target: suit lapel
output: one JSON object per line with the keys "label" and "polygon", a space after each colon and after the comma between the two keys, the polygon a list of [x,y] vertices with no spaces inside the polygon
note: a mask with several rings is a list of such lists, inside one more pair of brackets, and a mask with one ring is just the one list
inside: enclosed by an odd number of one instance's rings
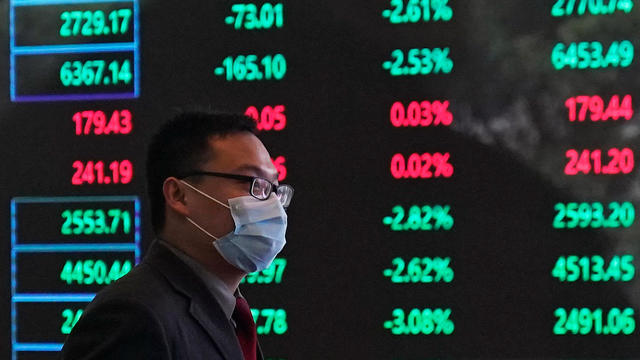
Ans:
{"label": "suit lapel", "polygon": [[156,240],[151,246],[144,260],[148,264],[165,276],[174,289],[190,299],[190,312],[193,317],[204,329],[217,346],[226,360],[243,360],[241,349],[234,330],[215,297],[211,294],[202,281],[187,265],[168,249]]}
{"label": "suit lapel", "polygon": [[241,349],[234,330],[229,323],[221,309],[217,307],[214,315],[211,310],[207,311],[196,301],[192,300],[190,310],[191,315],[195,318],[210,336],[217,344],[226,359],[232,360],[243,360]]}

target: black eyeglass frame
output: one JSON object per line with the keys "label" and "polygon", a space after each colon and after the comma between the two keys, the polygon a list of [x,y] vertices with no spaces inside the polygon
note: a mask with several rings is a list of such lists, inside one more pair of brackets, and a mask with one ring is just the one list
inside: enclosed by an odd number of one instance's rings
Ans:
{"label": "black eyeglass frame", "polygon": [[[271,193],[275,193],[277,196],[277,190],[280,188],[287,188],[290,190],[286,205],[283,203],[283,207],[287,208],[290,203],[291,199],[293,195],[294,191],[293,187],[287,184],[283,184],[277,185],[264,178],[260,177],[251,176],[245,175],[214,172],[195,170],[197,171],[190,171],[180,175],[176,178],[183,179],[192,176],[210,176],[226,178],[240,180],[250,182],[249,194],[255,198],[262,201],[267,200],[271,194]],[[271,191],[265,199],[261,199],[254,195],[252,190],[256,179],[260,179],[265,181],[271,185]]]}

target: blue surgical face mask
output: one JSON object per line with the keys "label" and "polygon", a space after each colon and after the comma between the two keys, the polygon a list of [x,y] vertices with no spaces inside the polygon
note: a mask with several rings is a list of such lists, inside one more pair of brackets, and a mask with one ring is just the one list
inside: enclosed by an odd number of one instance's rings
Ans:
{"label": "blue surgical face mask", "polygon": [[247,273],[264,270],[269,267],[286,242],[285,235],[287,223],[287,215],[280,201],[274,194],[265,200],[260,200],[250,196],[243,196],[229,199],[227,205],[196,188],[187,182],[179,180],[184,184],[205,197],[229,209],[235,224],[235,230],[228,234],[219,238],[213,235],[187,216],[187,220],[204,233],[214,239],[213,245],[224,259],[231,264]]}

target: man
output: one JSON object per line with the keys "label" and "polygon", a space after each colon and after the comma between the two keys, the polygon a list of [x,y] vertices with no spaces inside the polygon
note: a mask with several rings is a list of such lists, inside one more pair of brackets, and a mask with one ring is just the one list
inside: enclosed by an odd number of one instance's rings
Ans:
{"label": "man", "polygon": [[291,186],[277,184],[277,172],[265,147],[255,135],[255,124],[243,116],[191,112],[179,115],[164,126],[152,140],[147,158],[147,173],[153,226],[158,238],[152,245],[142,262],[127,275],[99,293],[88,306],[66,341],[61,354],[63,359],[208,359],[247,360],[262,359],[262,354],[256,339],[256,329],[247,303],[238,291],[238,284],[247,273],[267,268],[284,245],[287,217],[284,209],[289,205],[293,192]]}

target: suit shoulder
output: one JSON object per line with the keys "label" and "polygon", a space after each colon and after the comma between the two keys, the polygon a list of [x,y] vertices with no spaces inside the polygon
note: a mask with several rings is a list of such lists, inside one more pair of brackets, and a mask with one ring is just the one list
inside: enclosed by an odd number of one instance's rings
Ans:
{"label": "suit shoulder", "polygon": [[166,328],[158,318],[158,314],[142,303],[128,299],[111,298],[100,301],[94,301],[86,310],[67,338],[61,352],[61,359],[137,359],[142,358],[167,359],[171,358]]}
{"label": "suit shoulder", "polygon": [[87,308],[87,311],[104,303],[115,302],[127,302],[145,307],[154,312],[154,310],[163,310],[170,306],[175,306],[175,302],[182,297],[178,295],[164,276],[148,264],[144,262],[133,268],[127,275],[101,290],[96,296],[94,300]]}

